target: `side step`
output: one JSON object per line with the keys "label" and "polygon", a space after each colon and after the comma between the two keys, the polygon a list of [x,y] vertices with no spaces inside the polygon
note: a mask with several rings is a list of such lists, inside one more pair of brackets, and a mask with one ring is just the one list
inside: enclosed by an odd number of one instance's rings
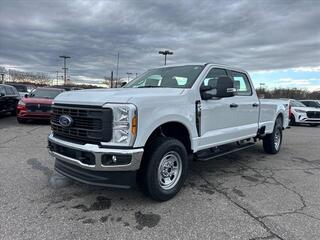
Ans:
{"label": "side step", "polygon": [[224,145],[220,147],[203,150],[196,154],[195,159],[195,160],[202,161],[206,161],[219,157],[232,153],[246,149],[255,145],[255,143],[253,142],[248,142],[250,143],[240,144],[242,145],[236,144],[230,144]]}

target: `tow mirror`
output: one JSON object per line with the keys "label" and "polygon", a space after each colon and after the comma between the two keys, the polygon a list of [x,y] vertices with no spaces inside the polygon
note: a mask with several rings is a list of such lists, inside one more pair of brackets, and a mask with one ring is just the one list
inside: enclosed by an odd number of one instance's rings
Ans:
{"label": "tow mirror", "polygon": [[216,89],[215,89],[211,86],[206,86],[202,85],[200,88],[200,94],[202,99],[204,100],[208,100],[212,98],[216,95]]}
{"label": "tow mirror", "polygon": [[126,85],[128,83],[126,82],[121,82],[120,88],[121,87],[122,87]]}
{"label": "tow mirror", "polygon": [[234,87],[234,82],[230,77],[226,76],[222,76],[217,79],[217,85],[216,89],[217,89],[216,97],[222,98],[223,97],[232,97],[236,91],[236,90]]}
{"label": "tow mirror", "polygon": [[211,86],[201,86],[200,89],[201,98],[204,100],[207,100],[212,98],[215,97],[221,98],[226,97],[232,97],[236,91],[236,88],[234,88],[234,84],[233,80],[230,77],[224,76],[220,77],[219,77],[216,82],[216,87],[214,88]]}

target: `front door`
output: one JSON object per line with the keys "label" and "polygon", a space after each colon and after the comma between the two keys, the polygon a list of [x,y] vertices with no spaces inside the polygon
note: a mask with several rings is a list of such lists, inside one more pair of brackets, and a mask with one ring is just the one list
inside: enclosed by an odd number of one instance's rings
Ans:
{"label": "front door", "polygon": [[[224,144],[232,141],[237,134],[235,132],[235,127],[237,127],[237,120],[235,117],[235,113],[236,109],[231,105],[235,103],[235,97],[224,97],[226,98],[203,100],[201,100],[201,115],[200,134],[198,144],[199,150],[204,149],[218,145]],[[207,75],[202,84],[206,86],[212,86],[214,89],[216,86],[217,79],[222,76],[227,76],[227,71],[224,69],[216,68],[212,68]]]}

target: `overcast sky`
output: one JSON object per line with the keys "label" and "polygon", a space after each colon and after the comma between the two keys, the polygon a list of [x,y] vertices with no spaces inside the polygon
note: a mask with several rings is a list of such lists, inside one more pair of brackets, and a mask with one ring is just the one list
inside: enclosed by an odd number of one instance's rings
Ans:
{"label": "overcast sky", "polygon": [[293,86],[297,85],[311,89],[320,88],[320,0],[295,1],[291,0],[212,1],[189,0],[177,1],[155,1],[139,0],[96,1],[78,0],[69,1],[51,0],[0,0],[0,66],[29,71],[42,71],[54,74],[56,70],[61,70],[63,60],[58,58],[59,55],[66,54],[72,56],[69,67],[71,79],[84,80],[101,79],[116,68],[116,53],[120,51],[120,76],[126,76],[126,72],[140,73],[151,67],[163,65],[163,57],[157,53],[162,49],[170,49],[175,53],[167,59],[169,64],[194,62],[215,62],[238,66],[250,71],[253,75],[256,83],[263,82]]}

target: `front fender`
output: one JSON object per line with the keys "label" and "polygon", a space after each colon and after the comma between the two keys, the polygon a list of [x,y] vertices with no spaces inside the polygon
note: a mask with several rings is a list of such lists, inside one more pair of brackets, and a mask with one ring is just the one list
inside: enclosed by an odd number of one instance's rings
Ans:
{"label": "front fender", "polygon": [[196,132],[194,114],[192,114],[192,109],[184,106],[180,108],[165,109],[161,110],[157,108],[153,109],[149,114],[143,113],[139,114],[138,119],[138,134],[135,142],[134,147],[143,147],[146,143],[151,134],[160,126],[166,123],[171,122],[177,122],[183,124],[188,130],[191,142],[191,149],[193,149],[193,144],[192,140],[193,136],[196,136]]}

